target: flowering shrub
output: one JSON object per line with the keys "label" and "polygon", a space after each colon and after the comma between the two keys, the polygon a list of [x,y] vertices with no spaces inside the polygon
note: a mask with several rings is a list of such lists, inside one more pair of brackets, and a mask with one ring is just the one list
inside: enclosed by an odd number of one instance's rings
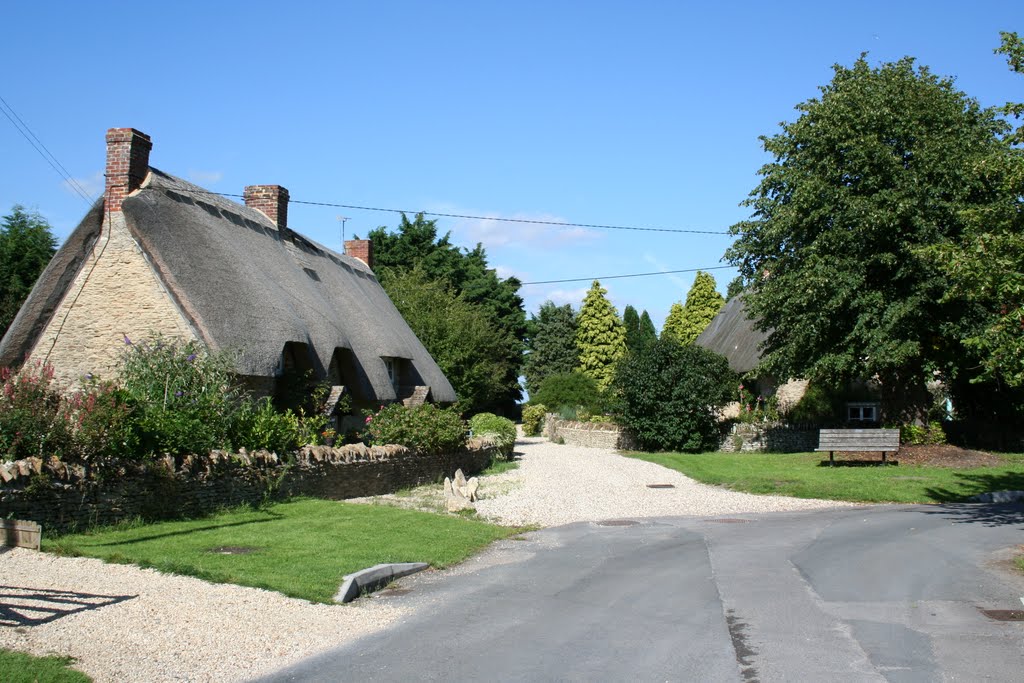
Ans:
{"label": "flowering shrub", "polygon": [[754,395],[742,382],[738,389],[738,398],[740,406],[739,421],[744,422],[772,422],[780,419],[777,397],[773,395],[767,398],[762,394]]}
{"label": "flowering shrub", "polygon": [[489,413],[479,413],[470,419],[469,425],[474,436],[492,438],[499,447],[499,456],[508,460],[512,454],[516,438],[516,430],[515,425],[511,420]]}
{"label": "flowering shrub", "polygon": [[264,398],[257,401],[247,399],[242,401],[235,415],[230,434],[232,445],[236,448],[244,447],[250,450],[264,449],[281,454],[292,452],[304,444],[301,438],[300,419],[290,410],[278,412],[269,398]]}
{"label": "flowering shrub", "polygon": [[14,373],[8,368],[0,368],[0,380],[3,384],[0,396],[0,454],[7,458],[47,457],[58,452],[70,439],[71,433],[59,387],[55,384],[52,366],[35,363],[25,366],[20,372]]}
{"label": "flowering shrub", "polygon": [[543,427],[543,423],[547,412],[547,407],[543,404],[529,404],[523,408],[522,417],[523,430],[525,435],[530,436],[536,436],[540,434]]}
{"label": "flowering shrub", "polygon": [[126,349],[121,366],[121,381],[127,394],[136,405],[136,416],[143,447],[147,452],[172,454],[199,453],[229,446],[229,434],[241,399],[234,385],[233,365],[226,354],[210,354],[197,342],[179,343],[158,339],[154,342],[135,343],[125,337]]}
{"label": "flowering shrub", "polygon": [[456,451],[464,447],[466,442],[466,424],[455,411],[441,409],[432,404],[410,407],[396,403],[381,408],[378,412],[367,417],[366,433],[372,445],[394,444],[401,445],[423,453],[439,453]]}
{"label": "flowering shrub", "polygon": [[6,368],[0,369],[0,382],[4,383],[0,397],[0,456],[13,459],[56,456],[61,459],[97,464],[105,460],[129,457],[136,453],[137,437],[132,419],[132,408],[127,396],[112,383],[88,379],[80,391],[67,395],[56,381],[52,366],[37,363],[25,365],[18,373]]}

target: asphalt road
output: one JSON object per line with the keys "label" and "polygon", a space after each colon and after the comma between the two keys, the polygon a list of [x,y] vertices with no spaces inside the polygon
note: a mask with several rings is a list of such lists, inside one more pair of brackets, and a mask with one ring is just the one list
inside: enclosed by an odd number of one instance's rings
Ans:
{"label": "asphalt road", "polygon": [[1024,544],[1024,505],[1009,505],[886,506],[718,518],[669,518],[578,524],[544,530],[501,543],[456,570],[418,574],[369,599],[411,601],[420,607],[415,616],[387,631],[277,673],[267,681],[845,681],[1024,681],[1024,621],[999,621],[980,610],[1024,611],[1024,578],[1009,569],[1009,557]]}

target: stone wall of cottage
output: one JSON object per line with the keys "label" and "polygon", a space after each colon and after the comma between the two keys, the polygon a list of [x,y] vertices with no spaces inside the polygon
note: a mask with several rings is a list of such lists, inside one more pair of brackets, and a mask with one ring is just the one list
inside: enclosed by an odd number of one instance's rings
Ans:
{"label": "stone wall of cottage", "polygon": [[818,445],[818,430],[812,428],[786,425],[779,423],[733,423],[723,437],[718,450],[725,452],[812,452]]}
{"label": "stone wall of cottage", "polygon": [[619,426],[611,423],[598,423],[569,421],[560,419],[558,415],[549,413],[545,417],[543,435],[552,441],[560,441],[569,445],[599,448],[625,450],[638,450],[634,437]]}
{"label": "stone wall of cottage", "polygon": [[124,338],[152,338],[159,334],[170,339],[192,340],[196,338],[192,328],[181,314],[128,230],[123,213],[114,211],[105,218],[103,231],[93,250],[30,355],[31,359],[52,364],[59,378],[73,384],[88,372],[107,377],[113,376],[124,345]]}
{"label": "stone wall of cottage", "polygon": [[168,456],[152,464],[127,466],[117,472],[89,473],[81,466],[69,466],[55,459],[45,462],[38,458],[0,464],[0,517],[39,522],[47,534],[110,524],[137,517],[152,520],[205,514],[227,506],[258,503],[300,495],[331,499],[341,499],[394,492],[402,488],[437,482],[461,468],[468,477],[488,467],[497,450],[489,441],[473,440],[465,449],[454,453],[425,455],[400,446],[305,447],[290,464],[267,451],[231,453],[218,452],[176,460]]}

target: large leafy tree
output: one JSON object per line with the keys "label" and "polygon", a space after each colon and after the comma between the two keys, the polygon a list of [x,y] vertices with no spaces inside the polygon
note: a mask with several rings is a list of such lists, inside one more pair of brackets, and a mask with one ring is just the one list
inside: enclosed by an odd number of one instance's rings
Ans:
{"label": "large leafy tree", "polygon": [[614,306],[606,297],[607,292],[596,279],[585,297],[577,318],[576,342],[579,352],[579,370],[594,379],[600,391],[608,389],[612,381],[616,363],[627,354],[625,328]]}
{"label": "large leafy tree", "polygon": [[[487,408],[499,412],[511,411],[521,395],[518,379],[521,368],[526,334],[526,316],[522,299],[518,293],[520,282],[515,278],[501,279],[488,265],[485,249],[479,243],[473,250],[461,249],[450,242],[450,232],[439,237],[436,222],[418,214],[411,221],[403,213],[397,231],[391,232],[383,226],[368,233],[374,249],[374,269],[379,277],[390,271],[404,272],[419,267],[428,278],[442,282],[449,287],[467,303],[472,304],[501,340],[503,376],[499,379],[504,389]],[[432,356],[434,351],[425,343]]]}
{"label": "large leafy tree", "polygon": [[533,399],[545,379],[551,375],[571,373],[579,366],[579,352],[575,344],[576,326],[576,317],[571,305],[567,304],[559,306],[547,300],[531,318],[528,325],[529,335],[527,346],[528,350],[524,363],[524,372],[527,390]]}
{"label": "large leafy tree", "polygon": [[999,186],[976,172],[997,151],[1005,124],[953,86],[952,80],[938,77],[909,58],[872,68],[863,56],[851,67],[835,66],[832,82],[821,88],[821,95],[798,105],[799,118],[762,142],[774,159],[759,170],[762,179],[745,204],[752,208],[753,217],[730,228],[737,239],[725,255],[749,285],[746,301],[749,312],[769,334],[765,346],[765,368],[783,378],[800,376],[831,381],[877,376],[882,386],[884,409],[892,420],[918,416],[927,400],[923,382],[930,371],[954,374],[963,358],[962,329],[976,323],[977,307],[944,297],[948,279],[936,263],[920,254],[920,247],[959,238],[965,228],[965,211],[989,206],[1000,198]]}
{"label": "large leafy tree", "polygon": [[56,251],[57,242],[47,221],[36,212],[28,212],[21,206],[15,205],[9,215],[4,216],[0,225],[0,338],[5,333],[40,275]]}
{"label": "large leafy tree", "polygon": [[640,335],[640,315],[632,305],[627,305],[624,310],[622,318],[626,335],[626,342],[628,351],[634,351],[639,347]]}
{"label": "large leafy tree", "polygon": [[381,283],[413,331],[428,350],[458,394],[461,410],[481,413],[508,395],[504,379],[508,372],[507,339],[500,334],[488,317],[480,314],[480,309],[444,282],[430,277],[422,267],[410,270],[390,270],[381,275]]}
{"label": "large leafy tree", "polygon": [[[1005,135],[1005,146],[992,150],[992,154],[975,164],[976,174],[1000,189],[998,201],[971,207],[964,212],[965,228],[957,240],[937,245],[932,252],[939,260],[952,284],[945,299],[953,301],[961,298],[980,304],[986,315],[983,324],[965,330],[964,343],[977,357],[982,370],[974,380],[1007,384],[1012,387],[1024,387],[1024,150],[1018,146],[1024,143],[1024,124]],[[1002,33],[1002,46],[995,51],[1006,55],[1011,69],[1024,75],[1024,44],[1016,33]],[[1024,103],[1008,103],[1001,112],[1016,118],[1024,117]]]}

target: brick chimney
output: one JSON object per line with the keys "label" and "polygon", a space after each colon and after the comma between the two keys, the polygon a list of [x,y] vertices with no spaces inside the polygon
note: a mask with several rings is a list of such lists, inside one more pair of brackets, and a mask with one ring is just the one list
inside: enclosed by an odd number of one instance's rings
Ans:
{"label": "brick chimney", "polygon": [[280,229],[287,229],[287,213],[289,198],[289,193],[287,189],[278,185],[255,185],[245,187],[243,195],[246,206],[261,211]]}
{"label": "brick chimney", "polygon": [[140,186],[149,172],[149,156],[152,146],[151,137],[133,128],[110,128],[106,134],[107,149],[105,202],[107,210],[111,212],[120,212],[124,198]]}
{"label": "brick chimney", "polygon": [[348,240],[344,242],[346,254],[363,262],[372,269],[373,267],[373,252],[371,240]]}

